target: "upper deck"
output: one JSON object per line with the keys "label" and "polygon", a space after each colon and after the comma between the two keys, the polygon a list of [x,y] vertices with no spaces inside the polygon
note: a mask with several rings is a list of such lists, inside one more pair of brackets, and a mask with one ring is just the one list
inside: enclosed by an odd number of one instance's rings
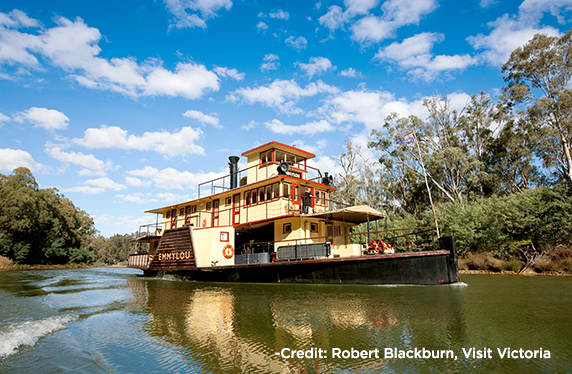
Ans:
{"label": "upper deck", "polygon": [[158,214],[157,224],[153,225],[159,234],[167,229],[190,225],[196,228],[205,228],[227,226],[250,226],[276,219],[295,215],[319,213],[341,207],[340,204],[332,204],[329,194],[336,189],[330,185],[331,177],[308,165],[307,161],[316,155],[294,147],[277,142],[271,142],[242,153],[247,159],[246,168],[238,169],[238,157],[231,155],[230,171],[228,175],[205,182],[198,185],[198,198],[193,200],[145,211]]}

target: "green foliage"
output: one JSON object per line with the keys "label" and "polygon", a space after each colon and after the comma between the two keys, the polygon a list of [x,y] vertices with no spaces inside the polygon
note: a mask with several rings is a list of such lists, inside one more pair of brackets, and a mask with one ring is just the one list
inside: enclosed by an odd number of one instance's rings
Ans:
{"label": "green foliage", "polygon": [[93,238],[89,246],[89,247],[94,254],[94,259],[95,261],[109,265],[113,265],[128,261],[129,253],[133,253],[136,249],[136,245],[130,241],[135,238],[135,234],[117,234],[105,239],[101,236],[97,236]]}
{"label": "green foliage", "polygon": [[135,250],[135,245],[129,241],[134,238],[134,234],[115,235],[107,239],[97,234],[92,218],[84,211],[76,207],[70,200],[59,194],[56,189],[40,189],[31,172],[25,168],[17,168],[8,176],[0,174],[0,255],[20,264],[39,264],[92,263],[117,264],[128,260],[128,255]]}
{"label": "green foliage", "polygon": [[542,136],[538,151],[544,162],[545,166],[551,168],[558,179],[572,181],[572,91],[570,87],[572,76],[572,29],[560,37],[551,37],[544,34],[536,34],[528,43],[512,52],[508,62],[502,67],[507,85],[503,98],[507,107],[526,106],[523,112],[534,127]]}
{"label": "green foliage", "polygon": [[[498,256],[505,257],[514,254],[515,248],[522,243],[529,243],[538,248],[560,245],[567,246],[572,244],[572,197],[567,185],[560,185],[555,188],[540,187],[501,197],[482,198],[471,202],[449,203],[442,203],[435,207],[442,236],[455,235],[460,256],[470,252],[489,252]],[[422,222],[416,221],[409,213],[403,213],[392,222],[391,228],[426,226],[434,225],[431,211],[425,211],[422,216]]]}
{"label": "green foliage", "polygon": [[70,262],[79,262],[90,263],[94,261],[95,256],[89,245],[94,239],[96,232],[92,218],[84,211],[76,207],[70,200],[59,194],[56,189],[40,189],[29,169],[24,168],[16,168],[10,176],[0,175],[0,255],[22,264],[44,263],[49,264],[62,264]]}

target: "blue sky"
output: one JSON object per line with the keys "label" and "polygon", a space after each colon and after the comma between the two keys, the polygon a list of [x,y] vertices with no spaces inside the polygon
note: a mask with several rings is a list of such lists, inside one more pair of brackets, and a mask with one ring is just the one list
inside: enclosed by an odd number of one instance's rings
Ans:
{"label": "blue sky", "polygon": [[390,112],[424,117],[423,98],[436,94],[449,96],[453,107],[462,108],[469,97],[483,90],[494,96],[503,89],[502,65],[515,48],[525,43],[537,32],[560,36],[570,28],[572,1],[558,0],[493,1],[404,0],[288,1],[219,0],[53,1],[5,0],[0,3],[0,173],[8,174],[18,166],[30,167],[41,187],[54,187],[95,218],[96,226],[104,236],[135,231],[140,224],[155,222],[153,216],[142,211],[196,198],[198,183],[228,173],[228,157],[273,140],[293,145],[317,154],[313,165],[335,174],[340,170],[334,157],[347,138],[353,140],[369,161],[376,159],[365,147],[372,129],[379,129]]}

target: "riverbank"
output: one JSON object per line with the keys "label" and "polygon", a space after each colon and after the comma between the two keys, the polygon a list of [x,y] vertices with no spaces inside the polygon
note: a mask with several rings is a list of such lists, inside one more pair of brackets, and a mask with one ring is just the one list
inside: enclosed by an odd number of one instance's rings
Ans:
{"label": "riverbank", "polygon": [[22,264],[18,264],[7,258],[0,255],[0,271],[13,270],[34,270],[57,269],[79,269],[101,267],[126,267],[126,264],[122,264],[110,265],[94,263],[94,264],[77,263],[63,264],[36,264],[32,265]]}
{"label": "riverbank", "polygon": [[544,252],[534,257],[531,256],[526,263],[518,258],[499,258],[489,253],[480,252],[474,253],[470,253],[465,256],[458,259],[458,265],[460,274],[512,274],[535,275],[572,275],[572,248],[562,248],[548,253]]}
{"label": "riverbank", "polygon": [[459,274],[464,275],[514,275],[537,276],[564,276],[562,277],[572,276],[572,273],[566,272],[547,272],[539,273],[532,271],[518,272],[505,270],[496,272],[489,270],[459,270]]}

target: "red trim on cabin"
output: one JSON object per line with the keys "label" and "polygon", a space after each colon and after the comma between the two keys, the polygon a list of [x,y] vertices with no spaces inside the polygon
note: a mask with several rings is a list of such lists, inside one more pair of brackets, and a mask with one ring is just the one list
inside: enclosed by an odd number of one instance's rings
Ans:
{"label": "red trim on cabin", "polygon": [[[258,188],[259,186],[269,184],[276,183],[271,181],[283,179],[286,180],[294,181],[301,185],[314,185],[319,186],[323,189],[328,189],[332,191],[338,190],[334,187],[325,185],[315,181],[308,181],[310,180],[284,175],[278,175],[273,177],[260,181],[252,183],[247,185],[241,186],[233,190],[236,193],[243,193],[248,191],[254,188]],[[143,213],[154,213],[158,214],[163,213],[164,210],[169,210],[173,208],[177,208],[181,206],[191,205],[196,204],[201,201],[206,201],[209,199],[215,200],[218,196],[229,193],[229,191],[225,191],[214,195],[210,195],[203,198],[193,200],[169,206],[162,207],[146,211]]]}
{"label": "red trim on cabin", "polygon": [[311,158],[315,157],[315,155],[311,153],[298,148],[281,143],[273,141],[242,153],[241,156],[246,156],[255,152],[264,150],[265,148],[269,148],[274,146],[279,147],[283,147],[306,155],[310,157],[307,158]]}

